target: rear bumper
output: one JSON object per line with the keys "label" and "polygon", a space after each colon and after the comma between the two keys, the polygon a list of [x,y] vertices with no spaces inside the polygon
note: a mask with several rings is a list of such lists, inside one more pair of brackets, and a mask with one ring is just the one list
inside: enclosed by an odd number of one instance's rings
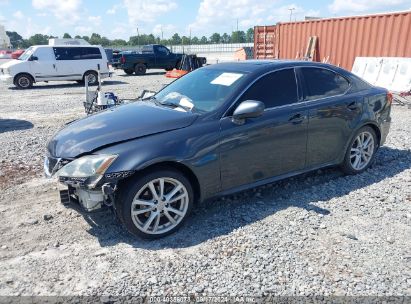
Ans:
{"label": "rear bumper", "polygon": [[383,122],[380,126],[381,135],[380,146],[384,145],[389,132],[391,123],[391,119],[388,120]]}
{"label": "rear bumper", "polygon": [[14,77],[10,75],[0,75],[0,81],[7,84],[11,84],[9,85],[13,84],[13,81]]}

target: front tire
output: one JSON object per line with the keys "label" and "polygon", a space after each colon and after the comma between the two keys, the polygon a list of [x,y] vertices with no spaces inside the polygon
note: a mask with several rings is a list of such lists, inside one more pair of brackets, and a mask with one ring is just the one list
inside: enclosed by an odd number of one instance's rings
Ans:
{"label": "front tire", "polygon": [[160,238],[174,232],[179,229],[190,213],[193,203],[194,196],[192,187],[188,179],[181,173],[177,171],[164,169],[154,171],[143,176],[139,176],[125,183],[119,190],[119,199],[117,205],[117,209],[120,219],[131,234],[147,239],[153,239]]}
{"label": "front tire", "polygon": [[135,74],[138,75],[144,75],[146,72],[146,67],[145,65],[140,63],[141,64],[136,64],[135,67]]}
{"label": "front tire", "polygon": [[33,85],[33,80],[31,76],[27,74],[21,74],[17,76],[14,81],[15,86],[19,89],[28,89],[32,87]]}
{"label": "front tire", "polygon": [[375,154],[378,148],[378,143],[376,134],[374,130],[370,127],[366,126],[357,131],[350,143],[347,149],[345,156],[344,161],[341,166],[342,170],[347,174],[357,174],[362,172],[368,169],[372,165],[375,158]]}

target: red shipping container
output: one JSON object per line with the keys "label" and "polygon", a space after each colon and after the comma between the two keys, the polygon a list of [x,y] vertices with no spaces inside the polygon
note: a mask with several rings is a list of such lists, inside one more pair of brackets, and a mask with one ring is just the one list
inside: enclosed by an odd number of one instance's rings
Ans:
{"label": "red shipping container", "polygon": [[306,50],[309,36],[318,36],[317,52],[314,60],[321,61],[328,58],[328,62],[342,67],[350,71],[356,57],[411,57],[411,15],[411,11],[394,13],[360,16],[324,19],[294,22],[280,23],[274,26],[255,26],[254,43],[254,59],[267,58],[290,59],[302,58]]}

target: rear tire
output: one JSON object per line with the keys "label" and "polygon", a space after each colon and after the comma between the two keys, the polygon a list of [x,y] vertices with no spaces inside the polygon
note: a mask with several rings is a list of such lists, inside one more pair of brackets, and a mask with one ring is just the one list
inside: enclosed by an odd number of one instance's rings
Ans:
{"label": "rear tire", "polygon": [[163,237],[172,233],[179,229],[189,215],[193,204],[194,196],[192,187],[188,179],[181,173],[172,169],[160,169],[136,177],[128,181],[119,188],[119,196],[116,203],[116,209],[119,217],[126,228],[131,234],[147,239],[155,239]]}
{"label": "rear tire", "polygon": [[84,74],[83,79],[83,84],[88,78],[88,84],[91,85],[97,85],[98,83],[98,76],[97,72],[93,71],[88,71]]}
{"label": "rear tire", "polygon": [[124,71],[127,75],[131,75],[135,72],[133,70],[129,69],[124,69]]}
{"label": "rear tire", "polygon": [[136,64],[135,67],[135,74],[138,75],[144,75],[146,72],[146,67],[145,65],[140,63],[141,64]]}
{"label": "rear tire", "polygon": [[375,131],[371,127],[365,126],[358,130],[353,137],[353,138],[348,146],[341,168],[344,173],[352,175],[360,173],[368,169],[373,163],[375,159],[375,154],[379,146],[377,137]]}
{"label": "rear tire", "polygon": [[19,76],[18,74],[14,80],[14,82],[15,86],[19,89],[28,89],[32,87],[33,85],[33,78],[28,74],[20,74]]}

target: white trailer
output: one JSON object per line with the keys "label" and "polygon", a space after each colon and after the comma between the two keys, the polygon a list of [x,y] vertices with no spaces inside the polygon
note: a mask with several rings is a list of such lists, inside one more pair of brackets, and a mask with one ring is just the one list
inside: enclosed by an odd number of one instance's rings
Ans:
{"label": "white trailer", "polygon": [[5,48],[9,48],[10,46],[10,40],[5,31],[5,30],[4,26],[0,25],[0,49]]}

